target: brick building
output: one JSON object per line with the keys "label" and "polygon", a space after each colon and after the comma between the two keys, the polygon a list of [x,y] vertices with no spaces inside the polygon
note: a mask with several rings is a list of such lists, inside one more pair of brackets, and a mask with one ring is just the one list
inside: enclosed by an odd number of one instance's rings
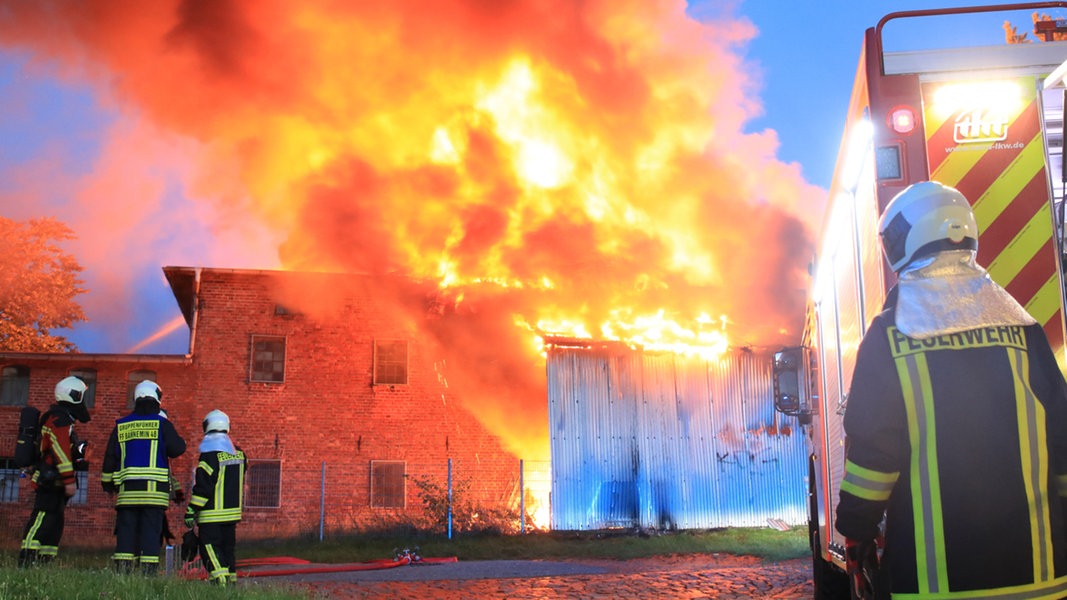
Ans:
{"label": "brick building", "polygon": [[[341,274],[178,267],[163,268],[190,331],[189,351],[186,355],[0,353],[0,453],[12,453],[19,408],[28,403],[43,410],[52,403],[53,384],[69,374],[80,375],[90,384],[89,405],[93,421],[77,428],[90,443],[90,468],[82,474],[80,492],[68,510],[64,544],[111,545],[114,510],[98,481],[103,448],[115,419],[129,412],[133,385],[144,379],[156,380],[164,390],[163,403],[190,449],[174,463],[174,472],[188,489],[201,436],[200,420],[212,409],[219,408],[231,416],[233,439],[250,458],[245,517],[238,534],[246,539],[354,529],[424,518],[417,480],[445,489],[451,463],[454,481],[478,481],[467,488],[475,501],[513,508],[518,507],[518,459],[467,410],[448,382],[446,368],[433,345],[420,335],[421,319],[432,318],[433,289],[408,280]],[[0,527],[20,533],[30,508],[32,491],[7,462],[0,465]],[[173,528],[181,525],[176,507],[169,516]]]}

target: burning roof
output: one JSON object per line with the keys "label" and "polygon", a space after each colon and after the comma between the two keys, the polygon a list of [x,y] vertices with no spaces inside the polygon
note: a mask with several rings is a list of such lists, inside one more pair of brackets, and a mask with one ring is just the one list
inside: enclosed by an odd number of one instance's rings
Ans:
{"label": "burning roof", "polygon": [[[804,182],[796,165],[777,161],[775,132],[745,132],[745,122],[759,113],[757,69],[740,58],[740,49],[757,33],[751,23],[725,15],[716,23],[688,17],[684,0],[574,2],[567,0],[368,2],[249,0],[175,0],[145,3],[40,1],[7,4],[0,14],[0,47],[32,56],[26,68],[89,86],[115,117],[99,134],[101,148],[89,174],[67,172],[65,215],[82,239],[75,253],[87,268],[90,318],[127,318],[131,296],[115,302],[102,299],[130,287],[114,264],[194,264],[376,274],[397,273],[437,284],[443,319],[427,334],[479,365],[465,380],[484,390],[503,384],[511,393],[486,395],[515,406],[544,404],[538,335],[557,335],[625,340],[669,347],[782,343],[799,337],[812,243],[808,222],[817,219],[820,191]],[[48,211],[62,171],[52,171],[48,187],[23,178],[3,199]]]}

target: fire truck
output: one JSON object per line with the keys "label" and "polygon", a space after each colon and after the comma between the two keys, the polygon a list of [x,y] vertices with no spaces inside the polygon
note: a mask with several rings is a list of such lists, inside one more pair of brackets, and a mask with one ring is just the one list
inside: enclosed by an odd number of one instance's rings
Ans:
{"label": "fire truck", "polygon": [[910,184],[931,179],[959,189],[972,203],[980,233],[978,262],[1043,325],[1062,368],[1065,364],[1063,263],[1064,183],[1067,178],[1063,158],[1067,42],[1053,41],[1067,24],[1056,20],[1037,21],[1031,43],[1006,43],[990,46],[888,52],[883,50],[883,28],[937,18],[943,37],[951,40],[953,19],[971,19],[970,14],[1015,11],[1043,14],[1063,12],[1067,2],[1038,2],[990,6],[894,12],[866,31],[822,229],[812,267],[812,283],[801,344],[775,353],[773,372],[775,408],[797,418],[809,442],[809,527],[817,598],[849,598],[849,580],[844,571],[844,539],[834,528],[836,505],[844,472],[845,437],[842,426],[858,346],[872,318],[879,313],[896,277],[883,258],[877,228],[879,215],[891,199]]}

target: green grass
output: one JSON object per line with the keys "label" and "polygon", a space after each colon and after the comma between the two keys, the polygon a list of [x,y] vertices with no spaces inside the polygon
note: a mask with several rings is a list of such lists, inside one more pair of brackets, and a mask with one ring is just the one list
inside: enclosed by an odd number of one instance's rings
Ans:
{"label": "green grass", "polygon": [[522,536],[457,536],[452,540],[436,537],[357,536],[327,539],[323,543],[294,540],[272,543],[249,543],[239,547],[240,557],[293,556],[316,562],[330,563],[353,562],[391,557],[395,548],[419,548],[423,557],[455,556],[460,560],[523,559],[626,559],[675,554],[710,553],[716,552],[757,556],[769,561],[778,561],[805,556],[809,553],[806,527],[783,532],[765,528],[736,528],[651,535],[634,535],[630,532],[570,532],[533,533]]}
{"label": "green grass", "polygon": [[132,599],[197,600],[220,600],[237,598],[259,600],[284,600],[313,598],[306,591],[274,582],[264,582],[257,579],[243,580],[237,589],[214,587],[203,581],[184,580],[173,577],[145,577],[138,575],[117,575],[108,570],[65,567],[61,566],[19,569],[6,565],[0,568],[0,598],[7,600],[121,600]]}
{"label": "green grass", "polygon": [[[346,563],[393,557],[394,549],[418,547],[422,557],[456,557],[460,560],[525,559],[627,559],[679,554],[720,553],[756,556],[772,562],[808,556],[807,528],[802,527],[783,532],[765,528],[741,528],[646,535],[635,535],[631,532],[565,532],[533,533],[522,536],[458,536],[453,540],[427,536],[402,537],[374,535],[329,538],[321,543],[316,539],[258,542],[238,540],[238,559],[289,555],[317,563]],[[281,600],[313,598],[305,591],[268,578],[243,579],[237,590],[216,588],[203,581],[164,577],[119,576],[108,570],[110,550],[76,548],[65,544],[55,565],[33,569],[15,569],[15,550],[6,550],[0,558],[0,599],[79,600],[160,598],[170,600],[224,599]]]}

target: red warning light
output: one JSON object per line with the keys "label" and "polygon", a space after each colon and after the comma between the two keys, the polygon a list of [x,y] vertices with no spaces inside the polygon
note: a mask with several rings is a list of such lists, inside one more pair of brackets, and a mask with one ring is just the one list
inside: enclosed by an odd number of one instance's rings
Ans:
{"label": "red warning light", "polygon": [[909,134],[916,129],[916,118],[914,110],[907,106],[898,106],[891,110],[888,117],[888,124],[892,130],[900,134]]}

